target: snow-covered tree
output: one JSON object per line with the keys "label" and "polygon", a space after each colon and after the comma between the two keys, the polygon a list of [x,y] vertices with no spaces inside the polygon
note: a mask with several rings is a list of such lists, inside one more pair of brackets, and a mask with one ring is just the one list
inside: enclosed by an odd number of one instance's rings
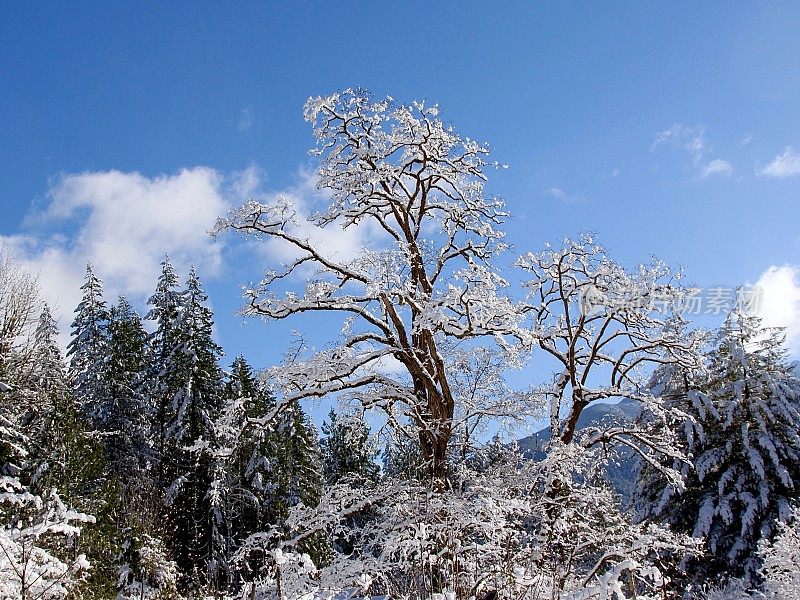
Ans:
{"label": "snow-covered tree", "polygon": [[178,590],[179,571],[174,561],[169,558],[168,552],[162,540],[144,534],[142,537],[126,542],[123,552],[123,558],[128,561],[121,564],[118,576],[118,593],[115,600],[181,600]]}
{"label": "snow-covered tree", "polygon": [[[93,515],[92,524],[84,528],[81,538],[81,547],[94,566],[82,587],[84,598],[102,598],[113,590],[114,581],[113,560],[117,552],[120,498],[121,492],[116,475],[105,460],[104,439],[97,437],[86,417],[77,404],[64,371],[63,362],[57,343],[57,328],[46,306],[34,337],[36,348],[31,354],[31,386],[28,391],[32,400],[20,421],[28,436],[28,452],[24,462],[26,481],[31,493],[46,498],[50,497],[55,489],[66,504],[83,513]],[[111,414],[105,406],[103,414]]]}
{"label": "snow-covered tree", "polygon": [[680,431],[687,453],[691,456],[693,469],[683,469],[685,490],[680,494],[652,473],[639,485],[644,487],[644,515],[662,519],[677,529],[705,540],[710,557],[693,568],[701,579],[716,574],[753,576],[758,566],[757,549],[759,542],[772,539],[780,525],[790,519],[790,507],[800,483],[800,383],[786,360],[782,334],[779,330],[761,328],[757,319],[734,310],[717,333],[704,370],[696,373],[674,373],[670,384],[680,414],[685,415]]}
{"label": "snow-covered tree", "polygon": [[148,453],[147,449],[149,407],[143,398],[144,388],[143,382],[146,366],[146,335],[139,316],[133,309],[124,296],[120,296],[117,304],[110,311],[108,327],[108,350],[106,380],[109,407],[107,423],[109,430],[104,432],[107,459],[111,469],[124,478],[127,471],[134,469],[145,462]]}
{"label": "snow-covered tree", "polygon": [[377,478],[379,470],[375,460],[377,452],[368,427],[361,413],[354,412],[337,414],[332,408],[327,420],[322,426],[322,436],[320,443],[325,480],[330,485],[337,483],[343,478],[347,477],[362,481],[373,481]]}
{"label": "snow-covered tree", "polygon": [[759,545],[758,554],[760,564],[759,573],[767,598],[772,598],[784,600],[800,600],[800,510],[795,505],[788,521],[777,524],[777,534],[771,542],[762,541]]}
{"label": "snow-covered tree", "polygon": [[271,428],[247,425],[247,419],[264,415],[274,407],[275,400],[264,385],[257,380],[252,369],[242,355],[236,357],[226,378],[223,394],[224,403],[215,425],[215,442],[210,496],[212,515],[212,563],[209,568],[214,586],[236,585],[250,568],[231,568],[230,559],[243,541],[249,536],[270,527],[270,503],[278,480],[277,437]]}
{"label": "snow-covered tree", "polygon": [[[326,590],[350,590],[355,597],[428,598],[482,598],[539,600],[586,599],[662,598],[665,575],[674,556],[694,551],[690,541],[655,525],[631,526],[610,489],[593,486],[589,476],[597,469],[595,459],[577,444],[559,445],[543,462],[523,461],[511,457],[479,472],[462,467],[449,494],[436,493],[420,481],[387,478],[370,494],[346,484],[330,485],[316,507],[296,506],[290,513],[286,527],[293,534],[277,543],[265,555],[266,574],[259,590],[270,597],[282,589],[285,598],[319,595],[325,597]],[[350,535],[350,552],[336,552],[329,565],[317,565],[303,558],[301,542],[323,531],[335,536]],[[554,478],[570,484],[560,488],[562,495],[557,499],[542,493]],[[368,511],[372,516],[355,529],[350,526],[354,518]],[[243,547],[259,548],[265,537],[253,536]]]}
{"label": "snow-covered tree", "polygon": [[183,303],[183,297],[180,291],[180,282],[169,257],[166,256],[161,264],[162,270],[157,283],[155,292],[148,300],[150,310],[146,316],[146,320],[155,321],[156,327],[149,340],[148,347],[149,359],[146,379],[148,383],[146,392],[154,405],[153,434],[156,450],[160,455],[164,454],[169,407],[172,391],[165,377],[165,370],[169,356],[174,350],[176,343],[176,330]]}
{"label": "snow-covered tree", "polygon": [[20,483],[18,479],[4,476],[0,478],[0,598],[27,600],[63,599],[67,597],[86,576],[90,565],[85,555],[75,552],[82,524],[94,522],[94,517],[78,512],[67,507],[53,489],[44,497],[33,494]]}
{"label": "snow-covered tree", "polygon": [[75,318],[72,324],[71,340],[67,348],[67,356],[69,360],[69,372],[76,397],[83,411],[91,421],[93,428],[99,431],[109,431],[109,424],[107,382],[108,328],[109,311],[103,297],[102,282],[95,274],[91,264],[87,264],[85,282],[81,287],[82,298],[75,311]]}
{"label": "snow-covered tree", "polygon": [[206,555],[209,549],[211,531],[209,497],[214,429],[214,424],[222,399],[222,373],[217,362],[222,350],[212,339],[213,317],[211,310],[206,305],[208,298],[193,267],[187,281],[178,322],[172,337],[173,347],[167,357],[161,376],[165,390],[170,392],[170,400],[166,414],[164,452],[160,458],[165,479],[169,484],[165,498],[169,516],[169,540],[177,563],[193,585],[198,585],[206,579]]}
{"label": "snow-covered tree", "polygon": [[[659,397],[650,394],[647,385],[650,369],[667,363],[691,368],[697,365],[702,338],[700,332],[689,332],[679,312],[688,292],[677,283],[680,274],[672,272],[662,261],[655,261],[630,272],[610,258],[606,250],[589,235],[583,235],[577,241],[565,240],[561,247],[522,256],[516,264],[533,277],[525,283],[528,293],[527,312],[532,316],[531,332],[544,357],[551,358],[556,366],[552,381],[536,390],[548,407],[551,432],[564,443],[571,443],[576,437],[578,420],[586,407],[598,400],[626,398],[638,401],[651,412],[662,414]],[[636,427],[616,427],[589,432],[581,441],[584,445],[612,442],[627,444],[639,453],[654,449],[670,453],[671,439],[655,439]]]}
{"label": "snow-covered tree", "polygon": [[[503,366],[514,364],[516,343],[524,333],[518,326],[522,316],[505,292],[506,283],[493,263],[505,246],[498,226],[505,216],[502,200],[485,195],[488,146],[459,135],[439,118],[439,108],[418,102],[403,106],[390,98],[377,101],[358,89],[323,97],[310,98],[305,107],[305,118],[314,125],[318,146],[313,153],[321,158],[317,185],[331,198],[327,209],[309,219],[313,227],[363,228],[373,234],[373,245],[350,259],[333,254],[302,230],[297,207],[286,196],[267,204],[252,200],[218,223],[216,231],[232,229],[258,237],[284,241],[298,256],[284,271],[268,273],[260,285],[248,291],[248,313],[278,320],[309,312],[338,313],[346,318],[345,339],[337,346],[284,366],[277,375],[287,403],[343,391],[366,408],[383,410],[393,427],[407,422],[418,441],[434,488],[447,490],[448,453],[459,408],[472,397],[453,388],[450,378],[449,341],[497,343],[507,355]],[[316,270],[303,291],[278,295],[276,288],[290,274],[300,274],[310,266]],[[520,406],[502,395],[482,410],[497,416],[520,416]],[[391,360],[398,366],[393,376],[380,366]]]}
{"label": "snow-covered tree", "polygon": [[27,338],[35,324],[39,306],[39,290],[35,277],[17,263],[10,252],[4,245],[0,245],[0,392],[9,392],[24,369],[27,357],[25,349],[30,349]]}

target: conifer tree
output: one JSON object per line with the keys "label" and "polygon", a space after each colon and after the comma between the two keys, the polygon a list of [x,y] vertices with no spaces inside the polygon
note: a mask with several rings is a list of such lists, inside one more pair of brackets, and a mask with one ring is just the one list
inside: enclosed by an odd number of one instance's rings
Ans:
{"label": "conifer tree", "polygon": [[133,309],[124,296],[120,296],[117,305],[111,308],[108,329],[109,336],[108,347],[107,387],[109,402],[109,430],[106,437],[107,459],[112,470],[127,480],[126,471],[134,470],[147,459],[148,407],[142,396],[142,383],[146,362],[146,336],[139,316]]}
{"label": "conifer tree", "polygon": [[[93,435],[84,413],[80,410],[67,379],[57,341],[57,327],[49,309],[44,306],[34,337],[35,348],[31,354],[31,392],[36,399],[37,410],[28,410],[24,418],[25,427],[29,434],[29,451],[26,461],[27,478],[32,492],[48,498],[56,489],[62,501],[82,512],[93,515],[92,524],[85,527],[81,535],[81,548],[93,565],[86,585],[82,591],[85,598],[105,598],[113,591],[115,579],[113,563],[119,549],[118,514],[121,490],[117,480],[109,471],[102,443]],[[86,368],[76,373],[87,374],[84,391],[96,385],[99,390],[107,389],[104,381],[99,379],[103,372],[84,363]],[[74,344],[73,360],[77,356],[83,362],[91,354]],[[93,401],[90,405],[102,409],[96,413],[109,417],[108,407]],[[83,407],[88,406],[84,395]],[[101,421],[107,426],[108,419]]]}
{"label": "conifer tree", "polygon": [[326,484],[335,484],[343,478],[351,478],[358,481],[373,481],[377,478],[379,470],[377,465],[374,461],[376,452],[370,439],[369,429],[360,413],[337,415],[332,408],[328,417],[328,421],[323,423],[322,428],[323,437],[320,442]]}
{"label": "conifer tree", "polygon": [[205,579],[211,538],[209,494],[212,478],[212,453],[214,441],[214,424],[221,402],[222,373],[218,365],[221,349],[212,339],[213,314],[206,304],[207,298],[193,267],[188,279],[182,307],[172,341],[173,345],[161,374],[165,387],[171,394],[166,421],[162,470],[170,484],[166,492],[166,500],[169,512],[169,535],[176,562],[193,587],[201,586]]}
{"label": "conifer tree", "polygon": [[216,424],[216,441],[211,495],[212,517],[212,574],[218,588],[225,582],[235,585],[238,572],[232,573],[230,558],[241,543],[250,535],[269,528],[269,490],[277,468],[276,453],[276,440],[272,429],[247,423],[248,418],[261,417],[274,407],[275,400],[265,387],[257,381],[252,369],[242,355],[236,357],[226,378],[223,394],[224,404]]}
{"label": "conifer tree", "polygon": [[731,313],[717,334],[704,373],[668,373],[665,388],[673,397],[671,413],[675,415],[684,450],[691,459],[691,468],[683,468],[685,490],[679,494],[650,470],[642,469],[639,482],[639,518],[651,517],[665,521],[680,531],[705,540],[709,558],[692,568],[700,580],[720,574],[753,576],[758,566],[756,555],[758,544],[770,540],[777,532],[777,524],[789,520],[790,507],[800,485],[800,384],[786,360],[782,333],[778,330],[760,328],[758,319],[736,311]]}
{"label": "conifer tree", "polygon": [[82,298],[75,311],[75,318],[72,324],[72,338],[67,348],[67,355],[70,359],[69,372],[76,398],[82,409],[91,422],[93,430],[108,431],[107,396],[106,384],[107,380],[108,324],[109,314],[106,303],[103,299],[102,281],[95,275],[92,267],[89,263],[86,268],[85,283],[81,286]]}
{"label": "conifer tree", "polygon": [[[161,263],[162,271],[157,282],[155,293],[148,300],[150,310],[146,316],[147,320],[156,322],[155,330],[149,339],[148,349],[149,355],[146,392],[153,405],[154,416],[153,421],[153,434],[155,449],[160,457],[164,456],[165,446],[168,408],[173,391],[169,387],[169,383],[165,377],[165,369],[169,356],[174,350],[177,324],[183,303],[183,297],[179,289],[179,279],[168,256]],[[160,471],[161,460],[158,461]]]}
{"label": "conifer tree", "polygon": [[[269,517],[272,524],[280,526],[284,523],[292,508],[301,504],[308,507],[317,507],[322,495],[324,478],[317,429],[298,403],[294,403],[280,414],[276,427],[277,444],[276,453],[277,464],[274,474],[274,492],[269,507]],[[327,560],[330,550],[329,543],[325,536],[320,534],[311,537],[298,546],[301,551],[309,554],[314,564],[321,565]]]}

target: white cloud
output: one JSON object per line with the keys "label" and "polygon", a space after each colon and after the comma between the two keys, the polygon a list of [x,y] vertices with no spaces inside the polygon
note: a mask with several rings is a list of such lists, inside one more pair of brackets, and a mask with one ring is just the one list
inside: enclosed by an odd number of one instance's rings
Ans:
{"label": "white cloud", "polygon": [[761,170],[761,174],[771,177],[780,178],[784,178],[792,176],[800,175],[800,154],[793,148],[787,146],[784,152],[776,156],[774,160]]}
{"label": "white cloud", "polygon": [[703,168],[701,175],[702,178],[706,178],[715,175],[730,176],[733,172],[733,166],[726,160],[720,159],[716,159],[711,161],[706,165]]}
{"label": "white cloud", "polygon": [[706,140],[705,127],[701,125],[693,126],[688,126],[681,123],[677,123],[668,129],[658,132],[650,148],[651,151],[655,151],[659,147],[663,145],[668,145],[674,147],[682,148],[688,152],[695,162],[699,162],[702,158],[710,149]]}
{"label": "white cloud", "polygon": [[570,194],[560,188],[556,187],[547,188],[543,193],[548,196],[557,200],[568,202],[579,202],[584,200],[583,196],[576,194]]}
{"label": "white cloud", "polygon": [[793,356],[800,357],[800,267],[786,265],[781,267],[771,266],[762,274],[756,284],[761,290],[759,301],[758,315],[762,320],[763,325],[770,327],[786,327],[787,343]]}
{"label": "white cloud", "polygon": [[[38,274],[44,297],[53,307],[63,333],[71,320],[71,312],[78,301],[87,262],[91,262],[105,283],[106,297],[111,302],[118,293],[142,297],[151,292],[160,269],[159,265],[165,253],[170,255],[180,272],[185,273],[189,264],[195,264],[202,275],[208,277],[218,274],[221,264],[221,244],[206,234],[218,216],[225,213],[233,202],[252,192],[259,184],[258,172],[253,168],[225,177],[210,167],[183,169],[176,174],[153,177],[117,171],[83,173],[64,176],[52,186],[47,195],[50,202],[43,211],[30,215],[26,221],[28,233],[2,238],[19,261]],[[45,232],[54,229],[60,232],[54,236]]]}

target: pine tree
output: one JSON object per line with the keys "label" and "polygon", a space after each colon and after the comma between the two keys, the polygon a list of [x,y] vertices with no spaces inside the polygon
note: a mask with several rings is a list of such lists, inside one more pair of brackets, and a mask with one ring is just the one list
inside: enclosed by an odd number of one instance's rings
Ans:
{"label": "pine tree", "polygon": [[120,296],[117,305],[111,309],[108,327],[107,387],[109,404],[108,430],[106,437],[107,459],[112,470],[124,479],[145,462],[148,456],[147,444],[149,408],[143,397],[142,382],[146,365],[146,335],[139,316],[130,305],[124,296]]}
{"label": "pine tree", "polygon": [[165,420],[165,434],[162,470],[170,484],[166,492],[166,501],[169,508],[170,540],[177,564],[195,587],[203,584],[211,542],[209,493],[212,480],[212,454],[214,442],[214,424],[221,402],[222,373],[218,365],[221,349],[212,339],[213,316],[211,310],[205,306],[207,298],[193,267],[184,293],[183,306],[172,340],[173,345],[160,376],[171,395]]}
{"label": "pine tree", "polygon": [[757,568],[756,552],[759,542],[769,540],[775,535],[777,524],[787,520],[800,483],[800,384],[786,360],[782,332],[774,329],[761,329],[757,318],[732,312],[718,333],[704,373],[672,373],[667,387],[675,397],[673,411],[678,417],[678,433],[683,436],[683,450],[691,457],[693,469],[683,469],[686,489],[679,495],[650,470],[644,469],[639,484],[640,514],[668,522],[677,530],[705,540],[709,558],[693,568],[701,579],[721,574],[753,576]]}
{"label": "pine tree", "polygon": [[[148,345],[149,358],[146,381],[147,388],[144,392],[152,402],[154,411],[153,426],[153,434],[155,449],[160,457],[164,456],[165,446],[168,408],[174,390],[170,389],[170,382],[166,381],[165,370],[170,354],[174,351],[178,319],[183,307],[183,297],[179,290],[179,279],[168,256],[161,262],[162,270],[157,283],[155,292],[148,300],[150,310],[146,316],[147,320],[156,321],[156,329],[150,337]],[[159,473],[163,461],[159,460]]]}
{"label": "pine tree", "polygon": [[109,314],[106,303],[103,299],[102,281],[95,275],[92,266],[87,264],[85,282],[81,288],[83,296],[75,311],[75,318],[72,324],[72,338],[67,349],[67,355],[70,359],[69,372],[76,397],[84,413],[90,421],[94,430],[101,431],[109,431],[108,415],[106,411],[108,399],[106,385],[107,378],[108,326]]}
{"label": "pine tree", "polygon": [[347,414],[340,416],[332,409],[329,414],[328,421],[323,423],[322,428],[323,437],[320,443],[326,483],[330,485],[339,482],[342,478],[347,478],[362,482],[376,480],[379,470],[375,461],[376,451],[370,439],[370,433],[361,413]]}

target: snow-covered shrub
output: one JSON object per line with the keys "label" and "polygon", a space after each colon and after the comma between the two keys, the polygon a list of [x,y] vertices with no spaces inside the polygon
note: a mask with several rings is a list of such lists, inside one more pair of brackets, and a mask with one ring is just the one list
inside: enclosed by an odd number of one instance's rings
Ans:
{"label": "snow-covered shrub", "polygon": [[762,543],[758,552],[759,557],[762,561],[759,573],[762,578],[765,595],[769,598],[784,600],[800,600],[800,510],[793,508],[791,519],[791,524],[778,524],[778,534],[772,543]]}
{"label": "snow-covered shrub", "polygon": [[15,478],[0,476],[0,597],[30,600],[65,598],[85,577],[90,566],[84,554],[75,554],[76,543],[81,531],[80,524],[94,522],[94,517],[68,509],[54,490],[45,498],[32,493]]}
{"label": "snow-covered shrub", "polygon": [[133,547],[132,541],[126,541],[123,551],[132,555],[132,562],[123,564],[119,567],[118,590],[117,600],[178,600],[177,584],[179,575],[176,563],[169,557],[163,541],[158,538],[145,535],[138,541],[138,547]]}
{"label": "snow-covered shrub", "polygon": [[[463,600],[495,593],[499,599],[550,599],[659,598],[668,585],[665,566],[694,549],[689,541],[655,525],[631,526],[612,491],[591,476],[597,458],[577,445],[555,444],[546,460],[540,463],[507,458],[477,472],[462,465],[454,475],[451,493],[443,494],[432,490],[425,482],[390,477],[371,487],[352,487],[346,482],[329,487],[317,508],[295,507],[286,524],[288,532],[253,535],[246,545],[249,552],[260,552],[267,567],[258,593],[279,594],[278,585],[286,598],[348,590],[374,597],[429,598],[436,594]],[[349,540],[350,552],[335,552],[329,564],[314,566],[307,557],[292,550],[305,540],[321,533]],[[362,519],[353,519],[353,515],[369,515]]]}

